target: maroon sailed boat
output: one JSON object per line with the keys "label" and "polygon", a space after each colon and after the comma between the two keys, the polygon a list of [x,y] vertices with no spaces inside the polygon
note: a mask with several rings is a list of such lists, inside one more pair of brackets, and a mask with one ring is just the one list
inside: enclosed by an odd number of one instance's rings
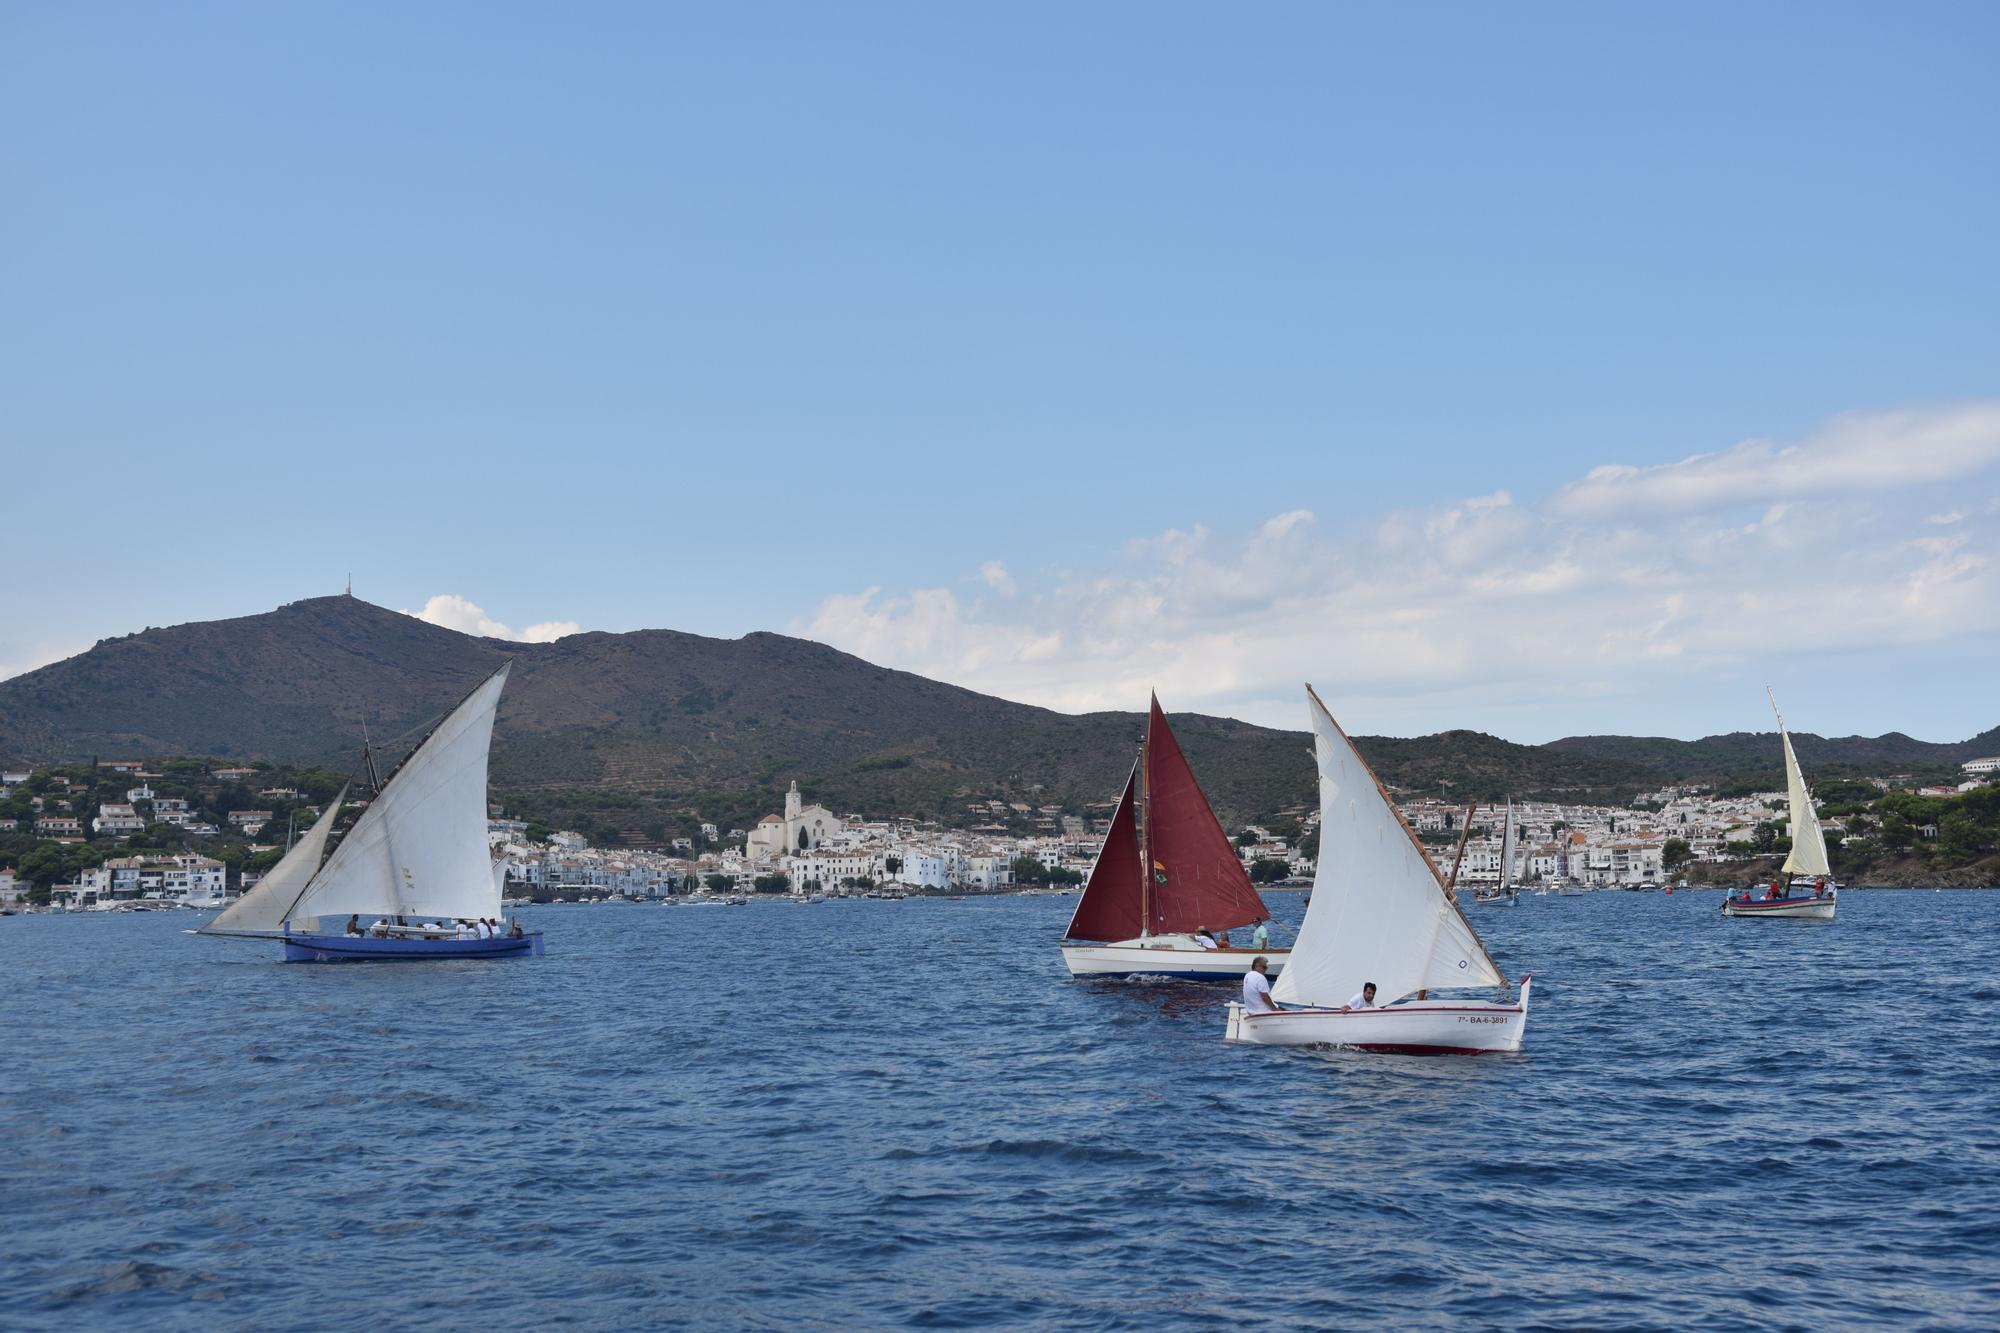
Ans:
{"label": "maroon sailed boat", "polygon": [[1072,976],[1158,976],[1198,980],[1239,981],[1257,957],[1267,958],[1271,976],[1280,973],[1288,950],[1235,948],[1218,942],[1217,934],[1268,920],[1270,915],[1189,767],[1155,695],[1151,703],[1145,739],[1061,947],[1065,962]]}

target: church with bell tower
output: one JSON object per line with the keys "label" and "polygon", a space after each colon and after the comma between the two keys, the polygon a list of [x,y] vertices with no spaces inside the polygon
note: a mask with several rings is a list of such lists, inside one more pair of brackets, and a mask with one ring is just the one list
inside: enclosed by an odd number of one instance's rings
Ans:
{"label": "church with bell tower", "polygon": [[791,854],[825,846],[830,839],[844,831],[845,823],[821,804],[805,805],[795,779],[786,792],[784,815],[766,815],[748,836],[745,851],[747,858],[754,863],[771,862]]}

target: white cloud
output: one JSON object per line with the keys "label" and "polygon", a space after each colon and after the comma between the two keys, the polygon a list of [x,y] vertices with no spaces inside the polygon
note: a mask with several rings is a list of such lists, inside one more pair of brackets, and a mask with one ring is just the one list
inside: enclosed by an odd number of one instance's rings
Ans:
{"label": "white cloud", "polygon": [[1012,598],[1016,593],[1018,585],[1002,561],[995,560],[982,563],[978,574],[987,586],[1004,597]]}
{"label": "white cloud", "polygon": [[553,621],[536,624],[517,634],[505,624],[491,618],[483,608],[464,597],[454,594],[440,594],[430,598],[420,612],[403,609],[402,613],[435,625],[473,635],[530,643],[547,643],[579,631],[580,627],[575,621]]}
{"label": "white cloud", "polygon": [[2000,629],[1999,524],[1972,522],[1918,537],[1955,484],[2000,460],[2000,406],[1845,416],[1794,447],[1755,443],[1660,469],[1599,469],[1543,502],[1522,504],[1503,492],[1390,515],[1358,538],[1322,534],[1309,510],[1283,512],[1235,538],[1200,526],[1129,540],[1094,571],[1056,576],[1005,601],[963,606],[945,589],[831,596],[793,630],[871,659],[1004,696],[1070,711],[1132,707],[1155,687],[1168,705],[1297,725],[1297,682],[1308,679],[1393,716],[1415,702],[1515,692],[1557,699],[1639,692],[1648,671],[1729,682],[1766,653],[1925,643]]}
{"label": "white cloud", "polygon": [[1693,455],[1676,463],[1647,467],[1607,464],[1559,491],[1550,504],[1551,511],[1578,517],[1611,515],[1647,508],[1687,511],[1766,503],[1774,499],[1898,489],[1970,476],[2000,459],[2000,403],[1981,402],[1946,408],[1848,414],[1835,418],[1808,438],[1788,446],[1761,439],[1748,440],[1720,452]]}

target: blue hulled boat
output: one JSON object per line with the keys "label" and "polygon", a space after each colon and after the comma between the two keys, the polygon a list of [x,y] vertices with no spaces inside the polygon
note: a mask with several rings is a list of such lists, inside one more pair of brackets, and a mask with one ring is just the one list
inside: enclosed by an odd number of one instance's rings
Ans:
{"label": "blue hulled boat", "polygon": [[288,933],[282,936],[286,962],[385,962],[539,956],[543,954],[543,935],[538,930],[514,936],[503,934],[489,939],[329,934]]}
{"label": "blue hulled boat", "polygon": [[[286,962],[409,961],[542,955],[542,935],[506,923],[501,903],[505,870],[490,859],[487,835],[487,772],[492,726],[509,668],[502,667],[472,692],[435,727],[377,790],[374,799],[322,864],[320,859],[346,794],[344,790],[264,880],[198,934],[280,940]],[[337,921],[343,929],[329,933],[321,923]]]}

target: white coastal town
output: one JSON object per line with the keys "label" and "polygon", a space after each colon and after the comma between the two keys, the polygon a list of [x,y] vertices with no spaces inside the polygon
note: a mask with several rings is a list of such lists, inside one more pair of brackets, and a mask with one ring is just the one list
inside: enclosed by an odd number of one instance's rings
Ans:
{"label": "white coastal town", "polygon": [[[491,849],[513,902],[669,899],[742,901],[756,894],[794,899],[1068,891],[1083,881],[1100,851],[1110,817],[1109,803],[1072,812],[1059,805],[990,800],[967,803],[963,828],[933,820],[836,812],[807,798],[793,781],[782,806],[747,829],[708,824],[661,847],[595,846],[580,832],[543,828],[494,807],[488,824]],[[153,785],[168,777],[135,760],[99,763],[99,781],[124,777],[123,799],[77,806],[84,780],[63,771],[18,769],[0,775],[0,835],[27,852],[0,866],[0,906],[10,910],[220,909],[248,888],[321,808],[293,785],[257,786],[259,768],[218,767],[168,783],[183,794],[171,795]],[[1781,790],[1727,796],[1668,786],[1620,807],[1521,800],[1512,807],[1519,831],[1511,881],[1584,890],[1637,889],[1667,884],[1699,867],[1748,860],[1788,837]],[[1404,794],[1398,808],[1441,868],[1471,890],[1500,883],[1504,805],[1465,807],[1437,796]],[[1313,875],[1318,811],[1299,808],[1231,832],[1247,870],[1259,884],[1302,883]],[[1954,797],[2000,777],[2000,756],[1966,761],[1961,783],[1908,788],[1920,797]],[[1870,815],[1849,813],[1820,819],[1828,844],[1879,835]],[[256,803],[237,806],[203,792],[240,792]],[[62,854],[80,852],[88,862],[64,875]],[[1896,790],[1895,778],[1867,780],[1878,791]],[[230,843],[212,855],[198,848],[212,839]],[[1923,824],[1913,836],[1934,839],[1937,827]]]}

